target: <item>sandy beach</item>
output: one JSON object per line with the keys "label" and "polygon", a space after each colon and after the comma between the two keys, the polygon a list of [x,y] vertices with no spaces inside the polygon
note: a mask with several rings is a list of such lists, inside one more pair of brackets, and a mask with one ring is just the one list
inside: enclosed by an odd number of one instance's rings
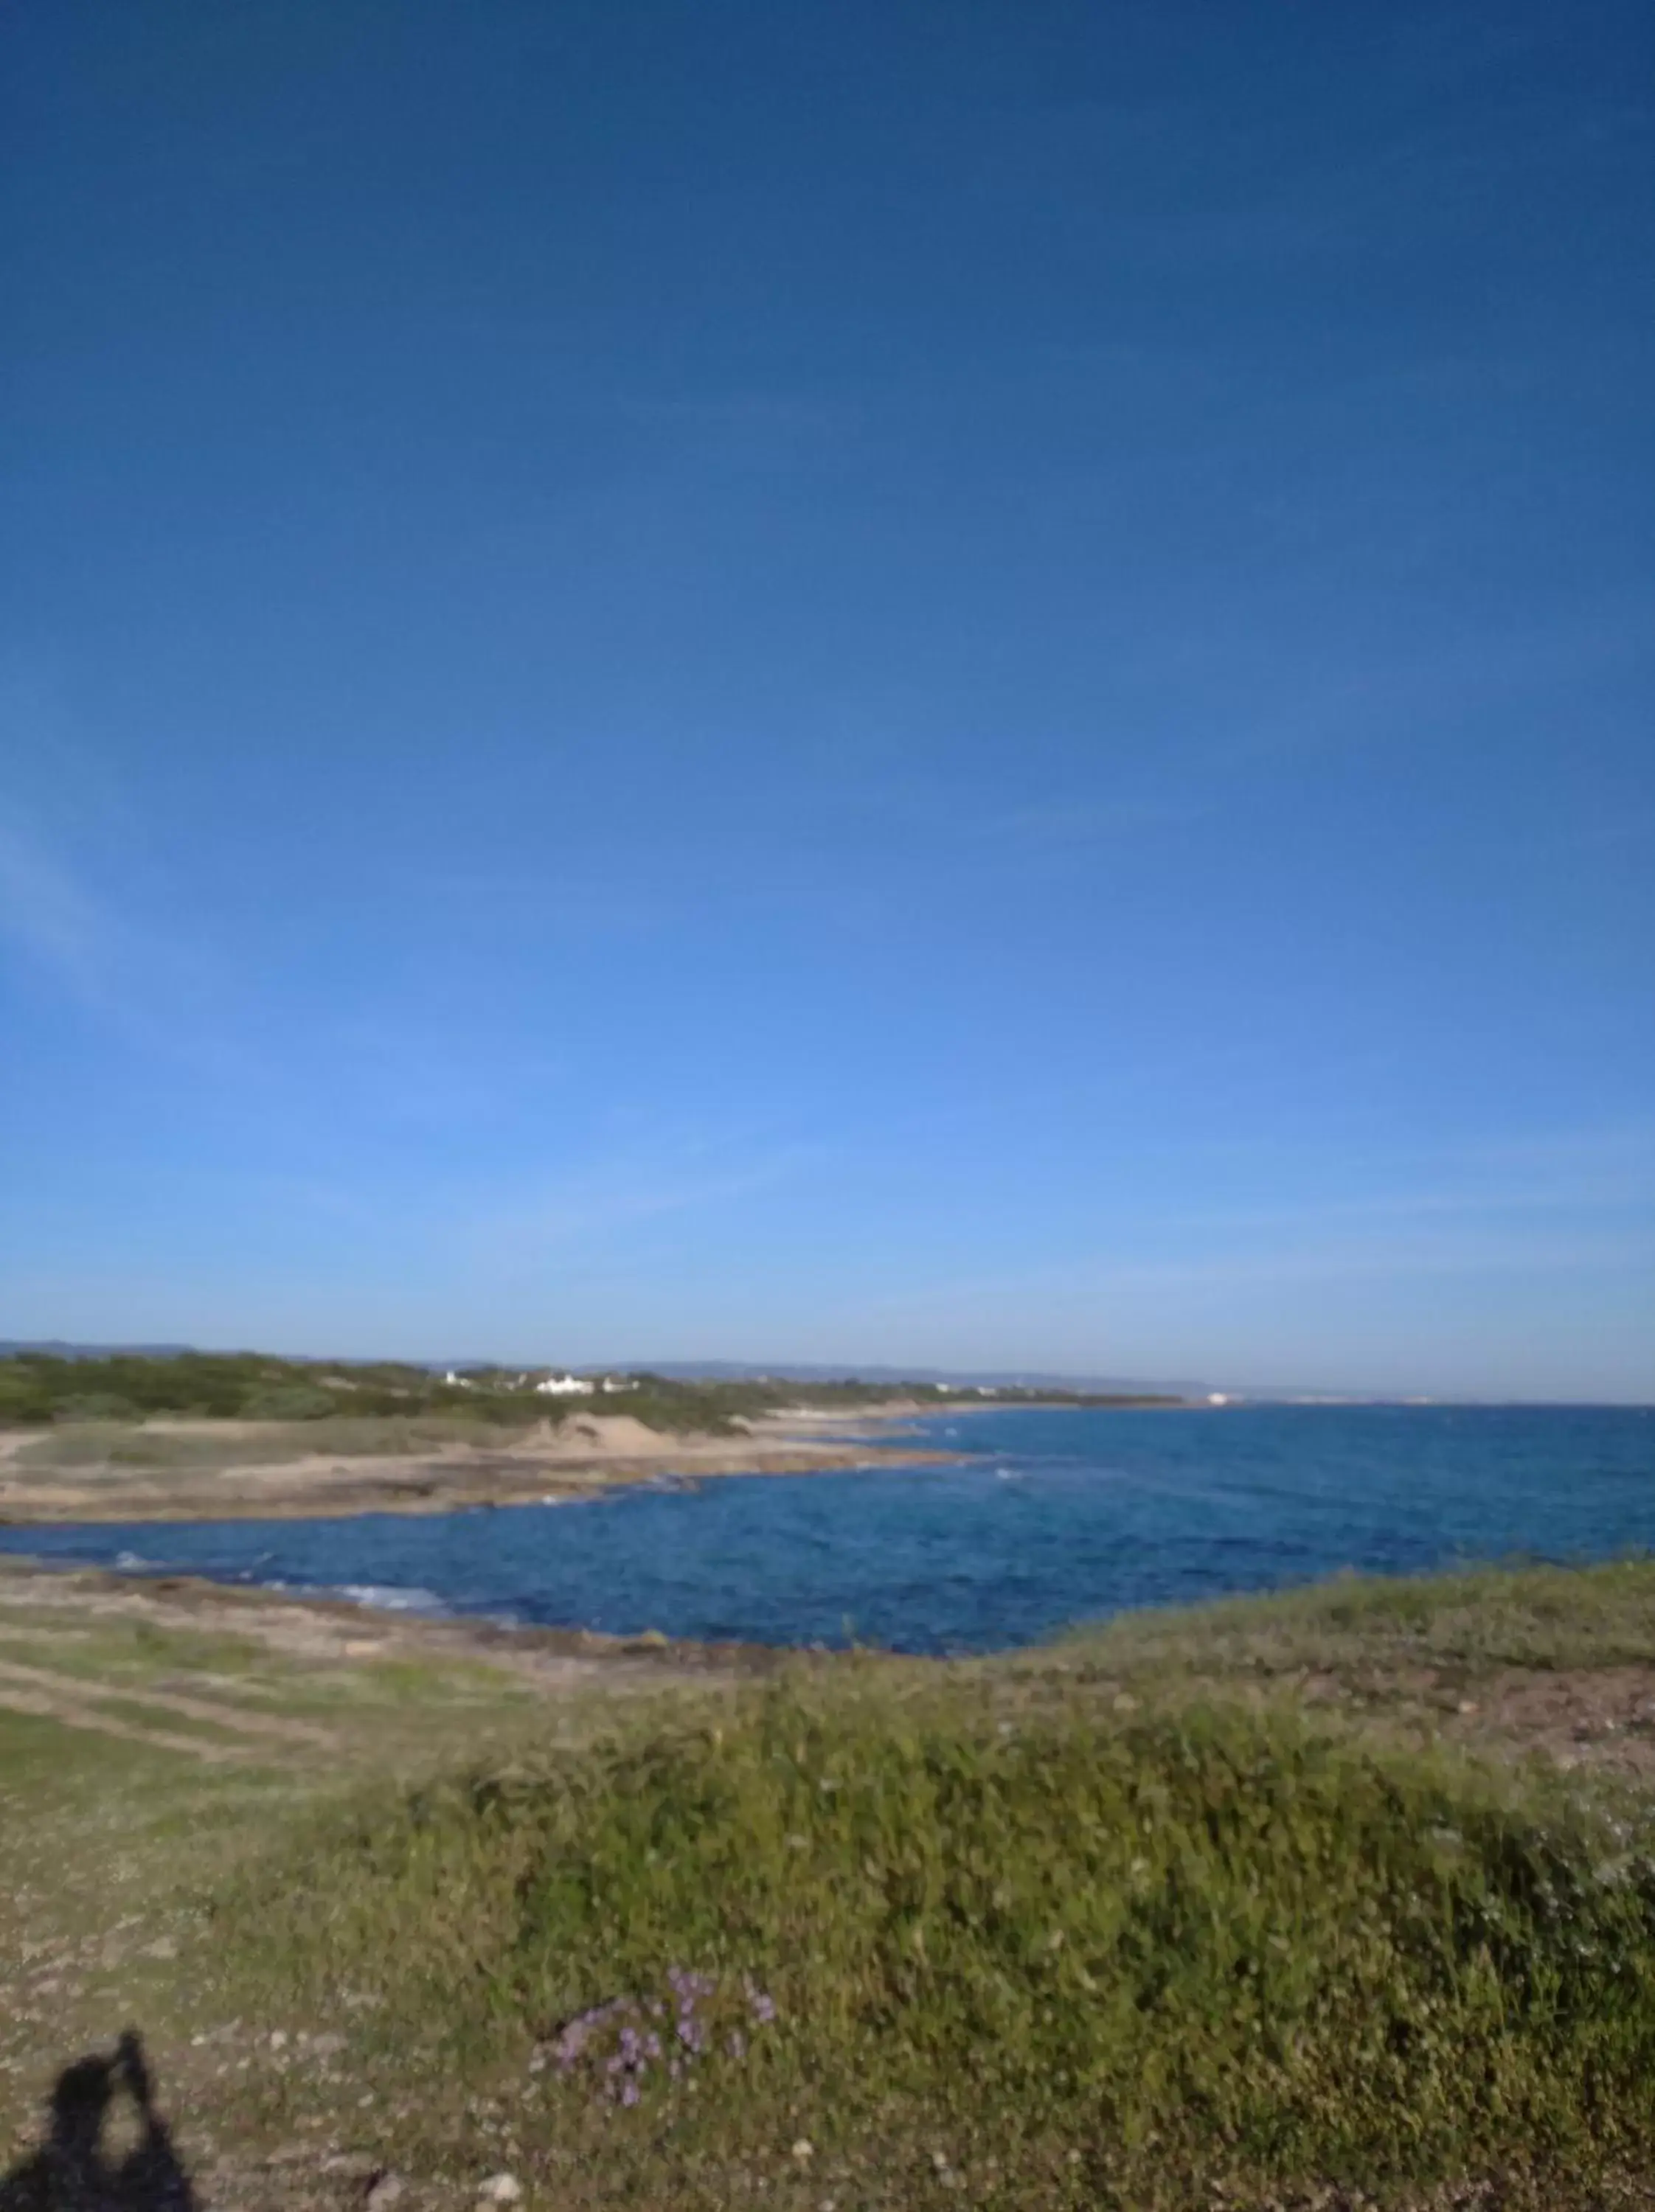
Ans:
{"label": "sandy beach", "polygon": [[733,1434],[666,1433],[628,1415],[581,1413],[557,1425],[545,1421],[516,1437],[381,1452],[295,1451],[290,1425],[231,1420],[156,1420],[110,1428],[107,1446],[70,1464],[52,1454],[39,1430],[0,1436],[0,1524],[152,1522],[236,1518],[324,1518],[376,1512],[427,1514],[575,1498],[630,1484],[945,1462],[957,1455],[889,1441],[892,1431],[925,1409],[894,1400],[843,1417],[803,1409],[735,1420]]}

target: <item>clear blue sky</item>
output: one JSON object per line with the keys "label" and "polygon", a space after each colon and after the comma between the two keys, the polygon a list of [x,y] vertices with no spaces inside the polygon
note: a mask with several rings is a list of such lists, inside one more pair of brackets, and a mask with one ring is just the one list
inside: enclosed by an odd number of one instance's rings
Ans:
{"label": "clear blue sky", "polygon": [[21,0],[5,27],[6,549],[0,631],[0,1333],[441,1356],[876,1360],[1524,1395],[1655,1397],[1655,325],[1654,34],[1642,2],[1066,0]]}

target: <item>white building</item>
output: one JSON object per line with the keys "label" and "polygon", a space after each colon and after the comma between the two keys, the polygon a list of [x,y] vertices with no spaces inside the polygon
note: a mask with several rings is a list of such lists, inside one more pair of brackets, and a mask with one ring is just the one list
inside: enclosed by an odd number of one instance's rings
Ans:
{"label": "white building", "polygon": [[566,1396],[592,1395],[594,1386],[592,1382],[568,1374],[559,1376],[549,1376],[534,1384],[537,1394],[557,1396]]}

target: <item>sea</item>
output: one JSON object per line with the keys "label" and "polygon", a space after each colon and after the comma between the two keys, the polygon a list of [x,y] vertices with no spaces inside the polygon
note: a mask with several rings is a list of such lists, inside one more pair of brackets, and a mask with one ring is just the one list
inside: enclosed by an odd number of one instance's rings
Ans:
{"label": "sea", "polygon": [[1586,1561],[1655,1549],[1655,1408],[1244,1405],[1183,1410],[1005,1409],[917,1420],[887,1440],[961,1455],[928,1466],[875,1467],[810,1475],[670,1480],[581,1500],[427,1516],[0,1528],[0,1549],[43,1559],[338,1595],[391,1609],[678,1638],[963,1654],[1022,1646],[1123,1610],[1299,1585],[1347,1571],[1392,1575],[1490,1561]]}

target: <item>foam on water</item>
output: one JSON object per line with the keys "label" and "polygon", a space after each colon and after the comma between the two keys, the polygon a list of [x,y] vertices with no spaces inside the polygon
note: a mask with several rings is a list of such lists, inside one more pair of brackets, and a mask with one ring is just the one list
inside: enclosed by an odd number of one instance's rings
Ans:
{"label": "foam on water", "polygon": [[413,1613],[435,1617],[446,1616],[451,1610],[435,1593],[423,1589],[367,1583],[348,1583],[338,1585],[332,1595],[361,1605],[386,1611]]}

